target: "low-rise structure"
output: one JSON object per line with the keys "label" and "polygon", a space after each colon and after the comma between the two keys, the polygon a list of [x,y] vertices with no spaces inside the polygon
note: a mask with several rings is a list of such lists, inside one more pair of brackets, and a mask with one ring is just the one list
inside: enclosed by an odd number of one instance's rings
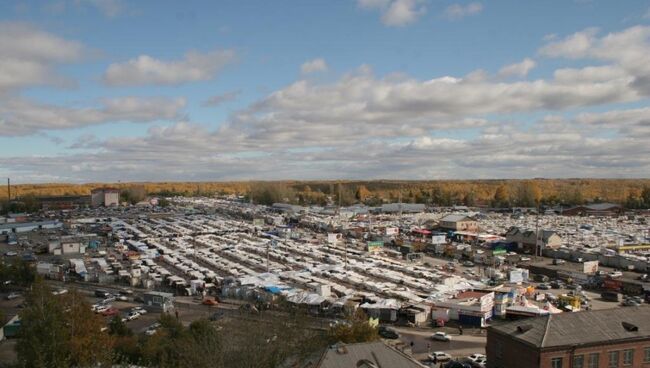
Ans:
{"label": "low-rise structure", "polygon": [[642,367],[650,366],[650,307],[642,306],[571,313],[549,314],[545,316],[491,326],[488,330],[486,351],[487,355],[488,368],[518,368],[522,367],[569,368]]}
{"label": "low-rise structure", "polygon": [[459,231],[478,232],[479,228],[478,223],[474,218],[464,215],[452,214],[444,217],[439,220],[439,227],[448,230]]}
{"label": "low-rise structure", "polygon": [[[506,241],[510,243],[516,243],[519,250],[526,251],[533,253],[537,251],[536,247],[538,243],[538,238],[537,231],[522,229],[518,227],[511,227],[506,234]],[[539,244],[544,250],[545,248],[556,249],[562,245],[562,239],[555,231],[545,230],[539,230]]]}

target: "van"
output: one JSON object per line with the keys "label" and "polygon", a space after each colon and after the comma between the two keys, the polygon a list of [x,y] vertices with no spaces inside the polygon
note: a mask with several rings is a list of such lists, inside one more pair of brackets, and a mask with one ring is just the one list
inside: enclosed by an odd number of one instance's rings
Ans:
{"label": "van", "polygon": [[98,289],[96,290],[95,291],[95,296],[97,297],[104,298],[109,296],[110,294],[106,291],[104,290]]}
{"label": "van", "polygon": [[619,300],[619,293],[614,291],[605,291],[601,293],[601,298],[606,301],[618,302]]}

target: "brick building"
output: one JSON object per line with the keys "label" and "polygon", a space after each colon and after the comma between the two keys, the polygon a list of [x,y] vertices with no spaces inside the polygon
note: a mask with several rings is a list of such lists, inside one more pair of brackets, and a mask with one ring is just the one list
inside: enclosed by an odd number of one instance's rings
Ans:
{"label": "brick building", "polygon": [[539,368],[633,368],[650,367],[650,306],[641,306],[582,312],[557,314],[506,323],[490,327],[488,331],[486,351],[487,351],[487,368]]}

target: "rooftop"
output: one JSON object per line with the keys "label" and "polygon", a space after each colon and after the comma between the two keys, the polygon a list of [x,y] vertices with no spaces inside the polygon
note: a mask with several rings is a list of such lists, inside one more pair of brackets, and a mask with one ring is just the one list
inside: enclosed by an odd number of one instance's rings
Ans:
{"label": "rooftop", "polygon": [[644,338],[650,338],[650,306],[641,306],[571,313],[551,314],[545,316],[519,321],[515,321],[500,325],[490,327],[491,331],[512,336],[515,339],[538,348],[549,348],[566,346],[595,344],[599,343]]}
{"label": "rooftop", "polygon": [[[344,368],[365,366],[370,367],[374,366],[379,367],[402,368],[419,368],[423,367],[422,365],[405,354],[395,349],[388,346],[382,342],[366,342],[368,343],[346,344],[339,344],[329,347],[322,356],[316,367],[323,368]],[[361,362],[369,362],[372,364],[361,365]]]}

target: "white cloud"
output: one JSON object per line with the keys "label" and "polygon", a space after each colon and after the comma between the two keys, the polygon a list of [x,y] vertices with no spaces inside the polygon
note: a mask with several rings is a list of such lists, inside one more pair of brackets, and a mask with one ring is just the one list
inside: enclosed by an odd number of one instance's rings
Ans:
{"label": "white cloud", "polygon": [[328,70],[328,66],[326,62],[323,58],[315,58],[317,59],[310,60],[306,62],[301,65],[301,74],[309,74],[319,72],[323,72]]}
{"label": "white cloud", "polygon": [[99,106],[72,108],[36,103],[29,100],[16,98],[0,103],[0,136],[15,136],[28,135],[47,130],[55,130],[76,128],[113,122],[150,122],[158,120],[174,120],[179,119],[186,104],[185,99],[181,98],[172,99],[164,98],[121,97],[101,100]]}
{"label": "white cloud", "polygon": [[182,60],[174,61],[163,61],[147,55],[143,55],[123,63],[116,63],[110,65],[104,75],[104,80],[107,85],[116,86],[159,85],[177,85],[189,82],[203,81],[212,79],[227,65],[235,61],[236,56],[234,50],[216,50],[211,52],[203,53],[195,51],[188,52]]}
{"label": "white cloud", "polygon": [[221,94],[213,96],[204,101],[202,105],[208,107],[215,107],[227,102],[235,100],[241,93],[240,89],[235,91],[231,91]]}
{"label": "white cloud", "polygon": [[512,77],[510,76],[524,77],[536,66],[536,62],[529,58],[525,58],[524,60],[518,63],[513,64],[505,66],[499,70],[499,75],[503,77]]}
{"label": "white cloud", "polygon": [[461,4],[453,4],[449,6],[445,9],[444,14],[448,19],[453,20],[457,20],[465,17],[470,16],[476,15],[481,13],[483,9],[483,5],[478,2],[473,2],[464,6]]}
{"label": "white cloud", "polygon": [[598,28],[588,28],[584,30],[576,33],[561,40],[550,42],[539,50],[539,53],[544,56],[552,57],[583,58],[587,51],[591,48],[595,40],[595,36],[598,32]]}
{"label": "white cloud", "polygon": [[357,0],[358,6],[364,9],[373,9],[378,10],[382,13],[381,20],[384,25],[391,26],[404,26],[413,23],[426,13],[426,6],[424,0]]}
{"label": "white cloud", "polygon": [[55,68],[59,64],[75,62],[81,60],[85,52],[84,47],[78,42],[66,40],[23,23],[0,22],[0,95],[5,92],[31,86],[42,85],[53,85],[69,83],[67,79],[57,74]]}

